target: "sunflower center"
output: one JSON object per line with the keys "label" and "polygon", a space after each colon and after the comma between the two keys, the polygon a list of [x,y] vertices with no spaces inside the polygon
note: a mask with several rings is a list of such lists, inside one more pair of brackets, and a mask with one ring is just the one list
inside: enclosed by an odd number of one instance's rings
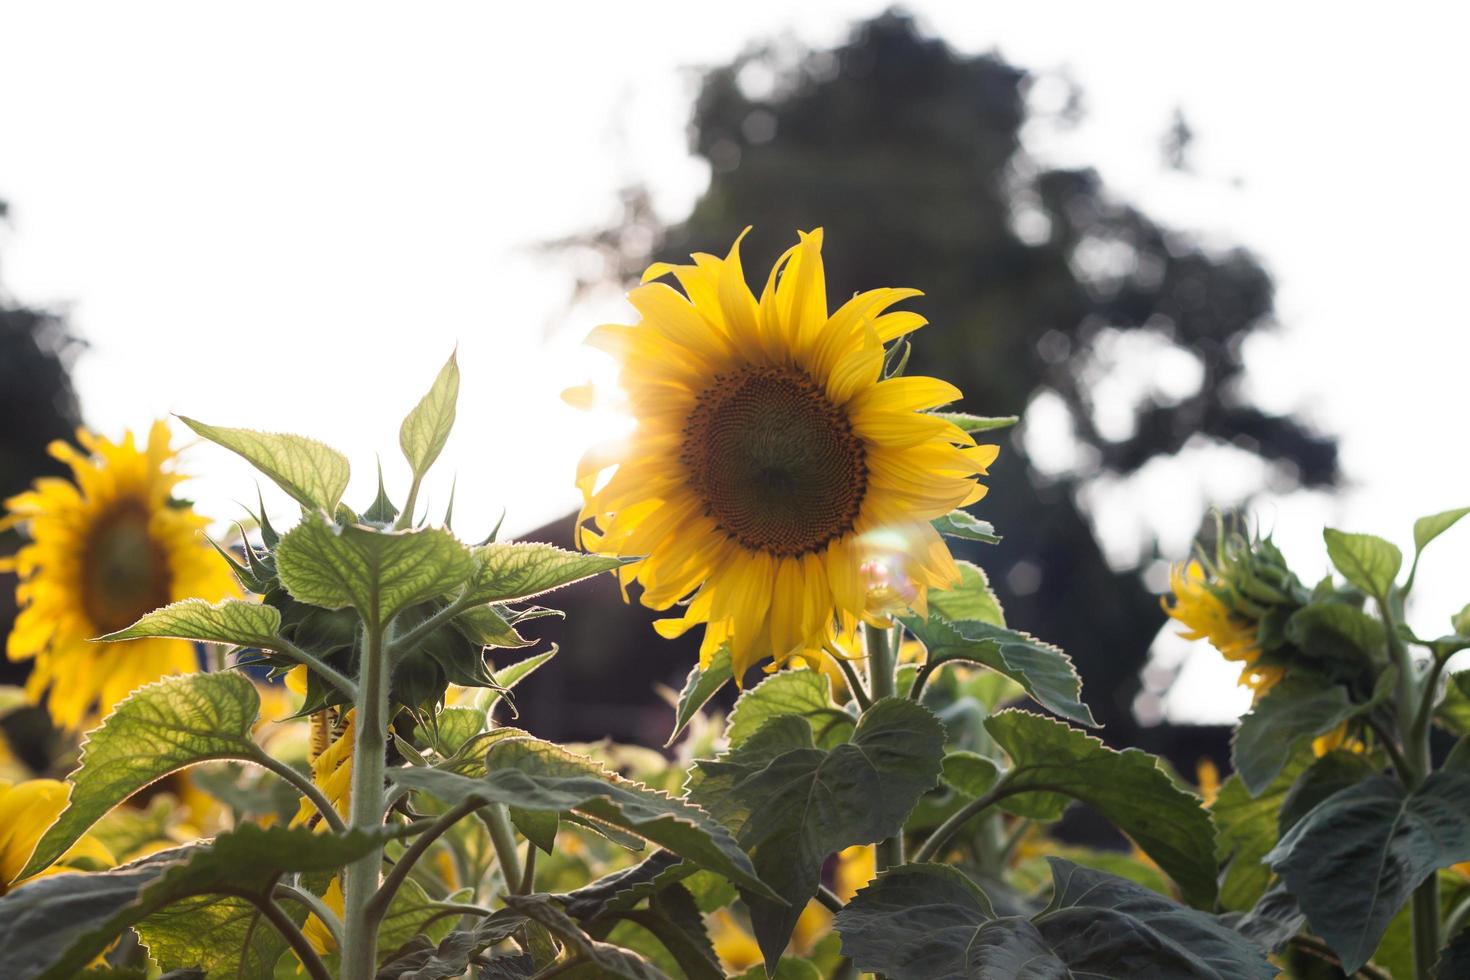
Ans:
{"label": "sunflower center", "polygon": [[171,597],[171,575],[166,552],[149,532],[149,511],[142,501],[124,500],[98,518],[88,536],[85,549],[83,577],[83,605],[93,625],[101,632],[112,632],[129,626],[146,613],[167,604]]}
{"label": "sunflower center", "polygon": [[793,368],[749,368],[717,376],[699,398],[686,423],[681,457],[692,487],[706,504],[708,513],[726,533],[747,548],[782,556],[795,556],[815,551],[852,528],[858,516],[868,480],[863,442],[854,434],[846,415],[811,378]]}

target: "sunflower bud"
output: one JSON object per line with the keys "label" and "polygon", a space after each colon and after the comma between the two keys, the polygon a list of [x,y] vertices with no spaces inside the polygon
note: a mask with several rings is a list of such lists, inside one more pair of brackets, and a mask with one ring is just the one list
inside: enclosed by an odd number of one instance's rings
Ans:
{"label": "sunflower bud", "polygon": [[1251,538],[1233,529],[1228,530],[1220,523],[1213,556],[1203,555],[1175,566],[1171,572],[1171,594],[1162,601],[1165,612],[1186,628],[1182,635],[1189,639],[1205,639],[1228,660],[1243,664],[1239,684],[1250,688],[1258,698],[1284,676],[1290,659],[1290,647],[1282,635],[1284,622],[1308,601],[1308,593],[1286,564],[1283,556],[1269,539]]}

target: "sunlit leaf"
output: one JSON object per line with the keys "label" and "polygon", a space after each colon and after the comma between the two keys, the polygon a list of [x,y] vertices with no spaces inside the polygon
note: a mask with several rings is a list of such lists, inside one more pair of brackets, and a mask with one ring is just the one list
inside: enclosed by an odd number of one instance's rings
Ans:
{"label": "sunlit leaf", "polygon": [[167,637],[240,646],[271,646],[279,631],[281,621],[279,612],[271,606],[231,599],[212,604],[200,599],[185,599],[146,614],[130,627],[99,637],[103,641],[119,641],[148,637]]}
{"label": "sunlit leaf", "polygon": [[567,551],[549,544],[533,542],[488,543],[473,549],[479,567],[472,593],[477,602],[512,602],[531,598],[627,563],[630,559]]}
{"label": "sunlit leaf", "polygon": [[1454,509],[1419,518],[1414,525],[1414,537],[1416,552],[1421,551],[1435,538],[1446,531],[1470,512],[1470,507]]}
{"label": "sunlit leaf", "polygon": [[[263,903],[278,877],[285,872],[334,872],[382,844],[383,835],[354,831],[346,835],[318,833],[306,828],[262,827],[247,823],[208,842],[160,852],[110,871],[42,877],[0,897],[0,976],[45,979],[71,977],[112,942],[122,930],[179,901],[198,896],[225,893]],[[195,965],[185,962],[162,964],[166,967]]]}
{"label": "sunlit leaf", "polygon": [[736,701],[728,722],[726,737],[731,747],[737,747],[775,716],[792,715],[806,719],[811,725],[818,747],[830,748],[847,740],[856,722],[854,717],[836,706],[832,699],[830,678],[820,671],[791,669],[779,671],[768,676],[757,685],[744,691]]}
{"label": "sunlit leaf", "polygon": [[312,515],[282,537],[275,554],[282,583],[297,601],[331,609],[353,607],[369,622],[385,623],[405,607],[451,594],[475,574],[476,564],[469,550],[448,532],[436,527],[388,532],[353,524],[337,528]]}
{"label": "sunlit leaf", "polygon": [[429,391],[402,422],[399,435],[400,446],[416,477],[422,477],[440,455],[454,424],[460,379],[456,356],[453,353],[440,371]]}
{"label": "sunlit leaf", "polygon": [[1396,546],[1381,538],[1372,535],[1349,533],[1328,527],[1323,533],[1329,558],[1340,573],[1352,584],[1369,595],[1380,598],[1387,596],[1402,565],[1402,554]]}
{"label": "sunlit leaf", "polygon": [[969,562],[959,561],[957,565],[961,573],[961,581],[951,588],[930,590],[928,594],[929,608],[950,622],[970,621],[987,623],[999,627],[1005,627],[1004,613],[998,599],[989,584],[988,576],[981,568]]}
{"label": "sunlit leaf", "polygon": [[929,414],[953,423],[965,432],[975,433],[1003,429],[1017,424],[1020,420],[1020,416],[988,417],[977,416],[965,413],[945,412],[934,412]]}
{"label": "sunlit leaf", "polygon": [[729,645],[721,645],[706,669],[697,665],[692,668],[678,697],[674,727],[664,747],[670,747],[696,714],[728,683],[734,678]]}
{"label": "sunlit leaf", "polygon": [[1002,539],[995,531],[990,523],[976,518],[963,510],[956,510],[944,516],[934,519],[931,523],[940,534],[961,539],[976,541],[989,544],[998,544]]}
{"label": "sunlit leaf", "polygon": [[249,735],[259,713],[259,696],[250,680],[237,672],[173,676],[139,688],[118,704],[99,727],[88,734],[82,745],[80,763],[68,778],[72,788],[67,807],[40,840],[20,877],[30,877],[50,865],[109,810],[163,776],[195,763],[218,759],[254,760],[260,751]]}
{"label": "sunlit leaf", "polygon": [[334,514],[349,481],[350,467],[345,456],[318,441],[300,436],[212,426],[180,415],[181,420],[199,435],[240,455],[306,508],[319,510],[328,515]]}

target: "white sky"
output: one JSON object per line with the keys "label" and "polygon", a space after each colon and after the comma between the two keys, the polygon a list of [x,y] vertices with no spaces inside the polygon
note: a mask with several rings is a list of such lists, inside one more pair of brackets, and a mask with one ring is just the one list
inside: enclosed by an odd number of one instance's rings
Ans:
{"label": "white sky", "polygon": [[[568,311],[569,271],[530,246],[610,219],[619,185],[646,179],[666,217],[680,218],[708,178],[684,144],[693,66],[724,62],[753,38],[781,34],[829,45],[882,2],[597,5],[593,3],[380,5],[7,2],[0,7],[0,198],[12,203],[12,225],[0,231],[0,280],[24,302],[68,305],[75,329],[91,343],[76,372],[87,420],[110,433],[164,413],[319,436],[354,459],[353,501],[371,498],[374,451],[402,496],[396,427],[456,343],[465,380],[458,426],[430,492],[439,504],[457,471],[456,525],[472,535],[509,507],[508,529],[526,530],[573,507],[572,468],[583,447],[614,427],[562,406],[558,391],[605,370],[599,355],[577,347],[587,328],[624,312],[619,301]],[[1470,339],[1461,293],[1467,224],[1463,28],[1446,5],[1395,4],[1393,19],[1326,5],[1137,3],[1126,5],[962,2],[912,4],[922,21],[963,51],[995,50],[1031,71],[1066,70],[1084,88],[1089,118],[1076,132],[1029,131],[1030,146],[1052,162],[1097,165],[1113,191],[1169,223],[1257,251],[1277,278],[1281,330],[1251,346],[1252,397],[1273,410],[1298,410],[1341,439],[1348,491],[1276,501],[1262,517],[1308,580],[1327,568],[1317,531],[1324,522],[1383,534],[1406,546],[1413,517],[1470,502],[1463,394]],[[1178,470],[1158,469],[1126,487],[1099,488],[1092,498],[1105,541],[1121,559],[1148,526],[1181,556],[1204,501]],[[1432,633],[1469,597],[1470,541],[1452,536],[1430,553],[1417,623]],[[1225,718],[1244,704],[1214,658],[1193,656],[1167,708],[1175,717]],[[247,467],[207,446],[192,456],[211,475],[191,488],[208,514],[227,519],[254,492]],[[1197,132],[1195,178],[1161,172],[1158,139],[1177,105]],[[1227,457],[1201,461],[1223,500],[1256,477]],[[1160,658],[1180,657],[1179,646],[1161,641]]]}

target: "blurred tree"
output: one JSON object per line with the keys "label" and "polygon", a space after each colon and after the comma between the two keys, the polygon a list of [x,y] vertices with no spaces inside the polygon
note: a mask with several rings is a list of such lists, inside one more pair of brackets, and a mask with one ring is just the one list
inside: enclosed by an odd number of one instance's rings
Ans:
{"label": "blurred tree", "polygon": [[[57,313],[21,306],[0,287],[0,421],[0,500],[24,490],[36,477],[69,473],[65,465],[47,455],[46,446],[54,439],[71,439],[81,417],[69,369],[79,343],[67,333],[64,321]],[[15,577],[0,575],[0,635],[8,635],[15,612]],[[25,668],[0,657],[0,683],[15,683],[24,677]],[[20,543],[13,532],[0,533],[0,554],[11,554]],[[0,221],[6,217],[6,204],[0,200]]]}
{"label": "blurred tree", "polygon": [[[966,392],[963,410],[992,415],[1019,413],[1043,401],[1070,424],[1069,465],[1042,471],[1027,452],[1025,435],[1008,437],[987,498],[973,509],[1006,536],[1003,545],[968,552],[989,571],[1012,624],[1064,646],[1078,663],[1090,702],[1114,744],[1170,743],[1190,763],[1200,754],[1173,734],[1140,730],[1132,712],[1140,668],[1164,617],[1136,569],[1109,567],[1078,494],[1096,480],[1126,478],[1151,462],[1202,444],[1233,445],[1271,464],[1273,487],[1329,485],[1339,478],[1335,442],[1243,400],[1243,340],[1272,319],[1274,286],[1262,266],[1243,250],[1214,255],[1107,194],[1095,171],[1045,169],[1020,144],[1030,77],[994,56],[963,57],[892,12],[858,26],[848,43],[833,51],[756,50],[704,74],[690,128],[692,149],[710,165],[711,183],[685,221],[662,224],[639,189],[625,194],[623,219],[607,230],[566,243],[602,254],[610,277],[631,281],[652,259],[681,260],[692,251],[723,252],[745,225],[755,226],[744,248],[746,269],[765,269],[799,229],[825,226],[829,297],[877,286],[918,286],[926,296],[908,304],[935,324],[917,336],[910,371],[951,379]],[[1064,125],[1082,111],[1075,87],[1055,120]],[[1181,116],[1171,134],[1182,167],[1188,141]],[[567,630],[594,618],[572,615]]]}

